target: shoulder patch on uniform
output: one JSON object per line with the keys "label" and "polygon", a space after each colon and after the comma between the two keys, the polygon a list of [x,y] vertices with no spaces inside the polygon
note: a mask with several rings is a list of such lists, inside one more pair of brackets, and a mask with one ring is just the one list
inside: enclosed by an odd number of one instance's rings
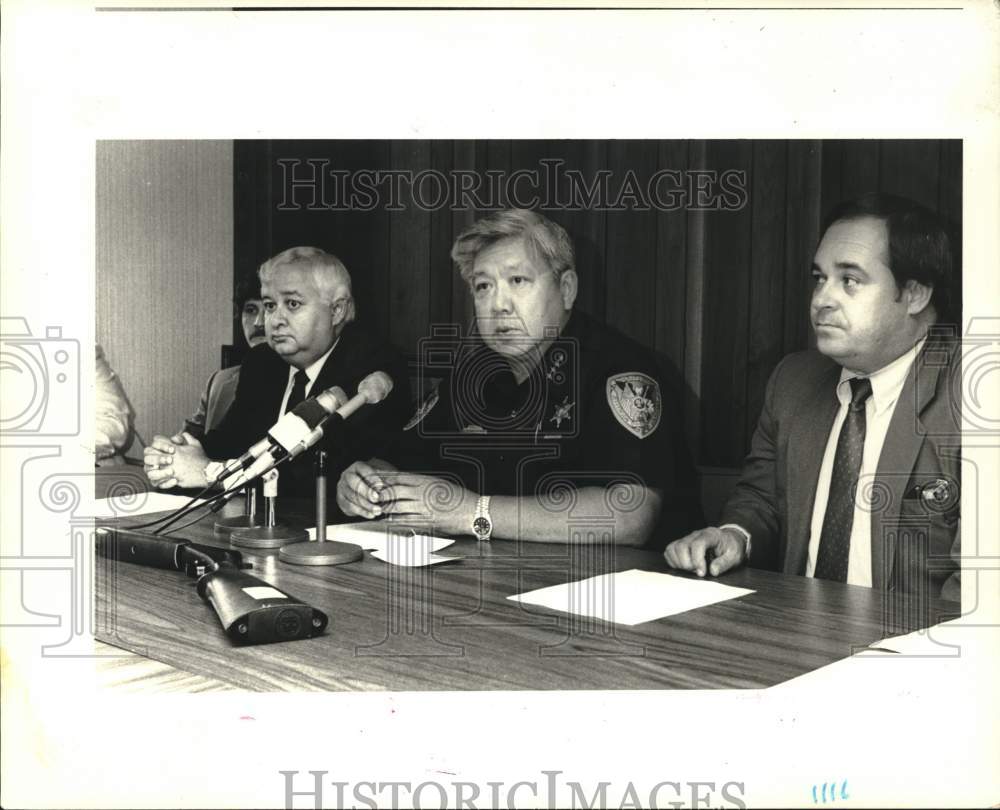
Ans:
{"label": "shoulder patch on uniform", "polygon": [[610,410],[619,423],[638,438],[643,439],[658,428],[662,414],[662,402],[658,383],[652,377],[640,372],[627,372],[610,376],[607,380],[606,387],[607,400]]}
{"label": "shoulder patch on uniform", "polygon": [[438,403],[439,395],[436,387],[424,400],[419,406],[413,416],[406,424],[402,430],[406,431],[410,430],[420,423],[435,406]]}

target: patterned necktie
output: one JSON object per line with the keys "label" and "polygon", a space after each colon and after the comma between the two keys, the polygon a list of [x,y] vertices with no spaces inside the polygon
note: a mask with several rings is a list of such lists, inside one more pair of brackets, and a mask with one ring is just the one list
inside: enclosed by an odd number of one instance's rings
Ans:
{"label": "patterned necktie", "polygon": [[834,461],[828,500],[824,517],[814,577],[845,582],[847,576],[856,491],[862,458],[866,431],[866,402],[872,392],[870,380],[866,378],[854,378],[849,381],[852,391],[851,402],[839,435]]}
{"label": "patterned necktie", "polygon": [[285,412],[288,413],[304,401],[306,388],[309,382],[308,376],[305,370],[299,370],[294,376],[294,383],[286,405]]}

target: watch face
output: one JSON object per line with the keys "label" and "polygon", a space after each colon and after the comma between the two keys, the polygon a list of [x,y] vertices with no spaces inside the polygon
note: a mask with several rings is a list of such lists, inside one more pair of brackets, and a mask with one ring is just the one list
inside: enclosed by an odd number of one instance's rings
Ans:
{"label": "watch face", "polygon": [[488,534],[491,528],[490,521],[484,517],[477,517],[473,523],[473,528],[477,535],[484,535]]}

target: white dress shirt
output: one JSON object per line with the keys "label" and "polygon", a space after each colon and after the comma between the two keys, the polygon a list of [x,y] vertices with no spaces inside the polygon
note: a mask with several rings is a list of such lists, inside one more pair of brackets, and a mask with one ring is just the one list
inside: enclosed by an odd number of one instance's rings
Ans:
{"label": "white dress shirt", "polygon": [[[339,341],[339,336],[328,351],[309,366],[305,370],[308,380],[305,390],[304,396],[308,398],[314,383],[324,364],[329,356],[335,348]],[[292,389],[294,385],[295,377],[299,370],[293,366],[289,366],[288,376],[288,380],[279,413],[279,416],[286,412],[286,408]]]}
{"label": "white dress shirt", "polygon": [[[914,360],[925,342],[921,340],[910,350],[883,368],[869,375],[873,393],[866,402],[866,430],[852,522],[847,578],[846,583],[870,587],[872,583],[871,560],[871,513],[872,491],[879,459],[893,413],[901,391]],[[815,571],[824,518],[829,496],[834,459],[841,429],[846,417],[851,399],[849,379],[860,376],[843,368],[836,391],[840,406],[829,435],[818,478],[812,516],[806,571],[806,576],[812,577]]]}

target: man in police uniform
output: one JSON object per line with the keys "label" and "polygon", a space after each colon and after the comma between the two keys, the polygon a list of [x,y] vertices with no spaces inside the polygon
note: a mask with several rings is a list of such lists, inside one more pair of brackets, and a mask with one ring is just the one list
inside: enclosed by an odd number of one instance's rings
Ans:
{"label": "man in police uniform", "polygon": [[439,532],[539,541],[606,542],[608,530],[568,533],[568,515],[595,517],[605,527],[613,525],[610,541],[636,546],[658,544],[696,525],[700,517],[695,473],[660,385],[660,371],[647,350],[573,308],[578,288],[573,249],[564,228],[528,210],[507,210],[478,221],[457,238],[451,254],[473,295],[478,335],[452,350],[451,372],[417,409],[388,459],[355,463],[345,470],[338,485],[338,504],[344,512],[369,518],[401,516],[433,520]]}

